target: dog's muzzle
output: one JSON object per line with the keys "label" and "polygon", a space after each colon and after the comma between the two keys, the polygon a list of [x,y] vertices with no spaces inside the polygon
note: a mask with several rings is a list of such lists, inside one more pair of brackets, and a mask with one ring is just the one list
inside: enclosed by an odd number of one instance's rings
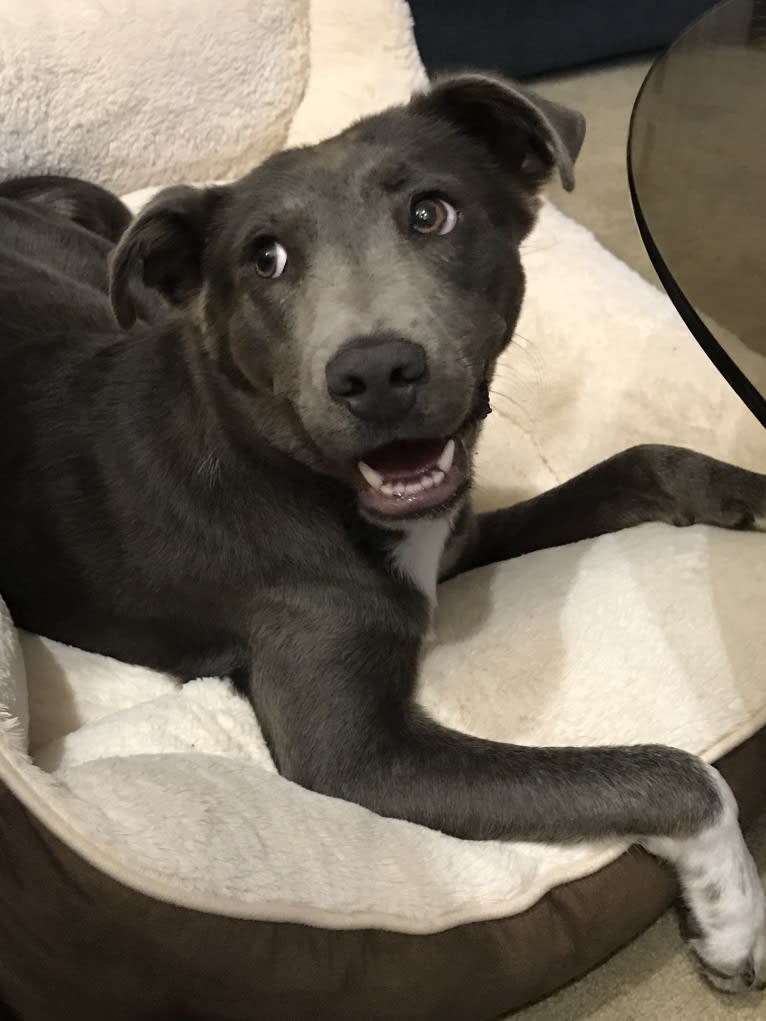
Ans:
{"label": "dog's muzzle", "polygon": [[400,440],[368,452],[356,464],[355,477],[361,508],[375,518],[402,519],[436,516],[446,511],[467,491],[469,483],[469,461],[463,439],[471,429],[491,412],[487,382],[480,386],[472,412],[455,435],[441,438]]}

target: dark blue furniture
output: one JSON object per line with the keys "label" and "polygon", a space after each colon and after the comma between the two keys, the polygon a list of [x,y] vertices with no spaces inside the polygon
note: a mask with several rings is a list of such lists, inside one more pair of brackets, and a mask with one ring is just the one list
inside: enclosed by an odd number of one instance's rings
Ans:
{"label": "dark blue furniture", "polygon": [[601,60],[619,57],[659,48],[669,44],[687,24],[715,4],[711,0],[410,0],[417,41],[424,64],[430,73],[450,68],[469,67],[493,69],[518,78]]}

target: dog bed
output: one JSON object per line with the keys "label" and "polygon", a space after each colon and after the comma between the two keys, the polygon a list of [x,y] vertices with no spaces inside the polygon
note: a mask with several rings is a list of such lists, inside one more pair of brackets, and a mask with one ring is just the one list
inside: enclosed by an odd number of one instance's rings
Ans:
{"label": "dog bed", "polygon": [[[617,840],[567,847],[465,842],[303,790],[277,776],[249,708],[219,679],[201,679],[181,688],[170,678],[16,632],[4,608],[0,615],[0,995],[27,1021],[80,1018],[252,1021],[256,1019],[488,1019],[543,995],[596,964],[654,919],[674,895],[673,877],[650,858]],[[766,696],[760,668],[766,653],[760,606],[766,586],[766,539],[762,535],[647,526],[483,569],[441,586],[434,641],[425,659],[420,699],[438,719],[469,732],[525,744],[671,742],[722,763],[747,817],[766,793]],[[587,232],[547,205],[524,253],[530,288],[518,336],[499,368],[478,463],[478,503],[495,507],[550,486],[622,447],[651,439],[685,444],[766,471],[764,435],[691,341],[666,299],[600,248]],[[352,16],[338,0],[290,5],[289,38],[305,38],[302,93],[277,144],[314,140],[423,83],[403,4],[378,0]],[[216,162],[214,145],[203,168],[199,152],[187,177],[221,177],[238,159]],[[49,170],[44,155],[23,169]],[[107,145],[102,180],[111,181]]]}

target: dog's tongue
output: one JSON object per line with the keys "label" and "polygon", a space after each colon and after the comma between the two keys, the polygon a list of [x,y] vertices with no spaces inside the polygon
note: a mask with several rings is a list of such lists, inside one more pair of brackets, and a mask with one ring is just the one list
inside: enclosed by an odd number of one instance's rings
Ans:
{"label": "dog's tongue", "polygon": [[425,440],[421,441],[398,441],[365,455],[365,463],[385,477],[392,476],[403,478],[413,475],[418,475],[436,464],[444,449],[445,440]]}

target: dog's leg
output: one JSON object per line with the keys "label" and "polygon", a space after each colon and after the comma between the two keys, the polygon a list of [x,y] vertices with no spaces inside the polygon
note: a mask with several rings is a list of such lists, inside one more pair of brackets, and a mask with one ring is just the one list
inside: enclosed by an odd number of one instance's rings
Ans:
{"label": "dog's leg", "polygon": [[311,789],[363,805],[381,815],[409,820],[462,838],[563,842],[614,835],[631,837],[675,866],[698,933],[692,945],[715,985],[732,990],[761,985],[766,979],[763,893],[738,825],[735,801],[722,776],[695,757],[679,750],[655,746],[612,748],[529,748],[482,740],[440,727],[412,702],[420,643],[418,612],[378,590],[355,599],[353,591],[311,591],[311,599],[291,606],[258,606],[252,644],[256,657],[248,691],[281,774]]}
{"label": "dog's leg", "polygon": [[452,558],[445,566],[444,577],[543,548],[566,544],[650,521],[657,521],[679,526],[701,523],[727,528],[766,528],[766,477],[682,448],[646,445],[631,448],[603,462],[550,491],[512,507],[475,516]]}

